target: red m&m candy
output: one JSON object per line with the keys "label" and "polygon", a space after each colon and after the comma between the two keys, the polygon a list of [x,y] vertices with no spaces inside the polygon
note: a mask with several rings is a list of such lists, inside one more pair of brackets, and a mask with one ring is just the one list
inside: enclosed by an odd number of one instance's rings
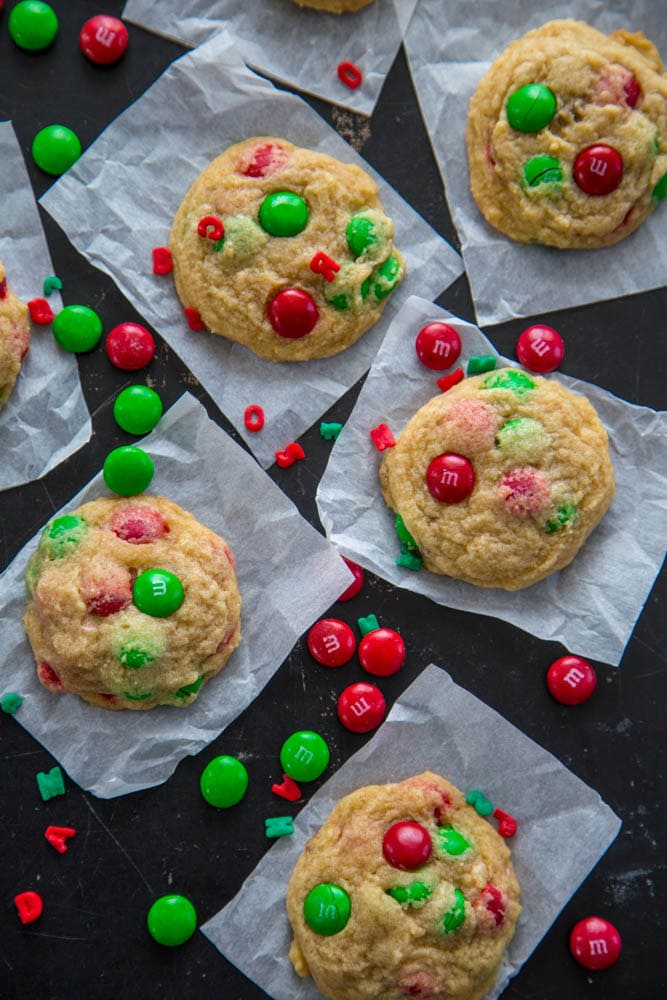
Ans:
{"label": "red m&m candy", "polygon": [[588,661],[578,656],[568,655],[555,660],[548,669],[547,676],[547,686],[553,698],[563,704],[570,705],[580,704],[590,698],[596,686],[596,676],[594,668]]}
{"label": "red m&m candy", "polygon": [[149,364],[155,353],[155,341],[151,333],[140,324],[132,322],[126,322],[120,324],[111,330],[107,337],[105,345],[107,355],[112,364],[123,371],[136,371]]}
{"label": "red m&m candy", "polygon": [[455,363],[461,352],[461,342],[458,332],[451,326],[442,322],[432,322],[423,327],[417,336],[415,343],[415,349],[420,361],[429,369],[439,371],[447,369]]}
{"label": "red m&m candy", "polygon": [[359,682],[346,687],[339,697],[337,705],[338,716],[343,726],[354,733],[364,733],[369,732],[380,724],[384,717],[386,709],[386,703],[381,691],[374,685],[364,682]]}
{"label": "red m&m candy", "polygon": [[360,642],[358,654],[362,668],[374,676],[391,676],[399,670],[405,661],[406,651],[404,640],[397,631],[387,628],[379,628],[367,633]]}
{"label": "red m&m candy", "polygon": [[300,289],[294,288],[288,288],[278,293],[269,304],[268,311],[268,318],[274,330],[282,337],[289,339],[300,339],[311,332],[319,319],[319,313],[316,303],[308,293]]}
{"label": "red m&m candy", "polygon": [[356,641],[353,631],[346,623],[333,618],[319,620],[310,630],[307,639],[308,649],[315,660],[323,665],[333,668],[342,666],[352,658],[356,649]]}
{"label": "red m&m candy", "polygon": [[603,144],[598,144],[586,148],[578,155],[574,163],[573,174],[576,183],[584,193],[593,196],[602,196],[610,194],[620,185],[623,174],[623,160],[620,154],[610,146]]}
{"label": "red m&m candy", "polygon": [[426,862],[430,856],[432,848],[431,839],[429,833],[421,824],[411,821],[402,821],[394,824],[388,829],[383,838],[383,854],[388,863],[395,867],[409,870],[418,868]]}
{"label": "red m&m candy", "polygon": [[533,325],[524,330],[517,340],[516,347],[516,355],[520,363],[530,371],[538,373],[548,373],[558,368],[564,358],[564,343],[559,333],[553,328],[543,325]]}
{"label": "red m&m candy", "polygon": [[79,42],[80,48],[84,55],[94,63],[101,65],[111,64],[119,60],[126,50],[128,43],[128,32],[122,21],[115,17],[108,15],[101,14],[93,17],[84,23],[79,36]]}
{"label": "red m&m candy", "polygon": [[343,560],[354,575],[354,580],[344,592],[339,596],[338,601],[348,601],[355,597],[360,591],[364,582],[364,572],[361,566],[349,559],[343,556]]}
{"label": "red m&m candy", "polygon": [[591,970],[602,970],[608,968],[618,960],[621,950],[621,938],[619,933],[613,925],[605,919],[595,916],[590,916],[577,923],[572,930],[569,941],[570,950],[574,958],[584,967]]}
{"label": "red m&m candy", "polygon": [[430,464],[426,473],[426,484],[429,491],[436,500],[445,503],[457,503],[462,501],[470,495],[474,486],[475,476],[471,463],[463,456],[452,453],[445,453],[434,459]]}

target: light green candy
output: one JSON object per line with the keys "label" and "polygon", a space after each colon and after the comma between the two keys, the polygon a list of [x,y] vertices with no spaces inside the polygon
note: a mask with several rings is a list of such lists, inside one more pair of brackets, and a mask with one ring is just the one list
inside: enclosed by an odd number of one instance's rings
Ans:
{"label": "light green candy", "polygon": [[76,515],[63,515],[50,522],[42,531],[39,544],[39,552],[46,555],[52,559],[59,559],[65,557],[78,546],[88,531],[88,526],[84,519]]}
{"label": "light green candy", "polygon": [[496,437],[496,447],[500,448],[510,459],[519,463],[534,463],[543,455],[549,445],[549,435],[542,423],[531,418],[520,417],[508,421],[501,426]]}
{"label": "light green candy", "polygon": [[258,254],[271,238],[255,221],[244,215],[226,217],[224,221],[225,231],[224,236],[215,245],[215,250],[219,252],[221,261],[226,264],[240,266]]}

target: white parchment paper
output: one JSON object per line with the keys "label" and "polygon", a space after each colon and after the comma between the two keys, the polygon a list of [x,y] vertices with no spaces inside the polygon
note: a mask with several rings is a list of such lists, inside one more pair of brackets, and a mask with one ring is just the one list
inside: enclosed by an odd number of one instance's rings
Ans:
{"label": "white parchment paper", "polygon": [[510,42],[553,18],[571,17],[584,20],[605,33],[621,28],[643,31],[667,59],[667,21],[664,4],[655,0],[614,0],[605,4],[594,0],[532,2],[528,0],[476,0],[474,7],[466,0],[421,0],[404,40],[420,104],[444,181],[449,208],[460,236],[478,322],[482,326],[644,291],[667,284],[667,205],[661,205],[635,233],[613,247],[591,251],[557,249],[516,243],[485,222],[470,192],[465,136],[468,106],[474,90],[491,63]]}
{"label": "white parchment paper", "polygon": [[499,367],[512,363],[502,358],[476,327],[417,297],[410,299],[390,328],[353,410],[334,447],[317,491],[318,512],[329,536],[345,554],[396,585],[417,591],[444,605],[501,618],[541,638],[562,642],[571,652],[617,665],[663,560],[667,530],[667,413],[632,405],[595,386],[557,373],[549,376],[591,400],[608,432],[617,493],[610,509],[569,566],[524,590],[512,592],[478,587],[424,570],[414,572],[395,565],[400,546],[394,530],[394,516],[382,498],[378,472],[381,459],[368,434],[371,428],[387,422],[396,438],[411,416],[439,391],[436,382],[439,373],[430,371],[418,361],[413,342],[422,326],[433,320],[443,320],[458,329],[464,349],[456,365],[465,368],[470,355],[497,355]]}
{"label": "white parchment paper", "polygon": [[[12,487],[41,476],[77,450],[91,437],[92,425],[80,384],[76,357],[58,347],[49,327],[31,326],[31,346],[9,400],[0,413],[0,490]],[[19,145],[9,121],[0,123],[0,257],[6,269],[8,284],[24,302],[43,296],[43,280],[54,272],[37,207]],[[59,293],[53,292],[48,300],[55,315],[63,307]]]}
{"label": "white parchment paper", "polygon": [[[431,664],[402,695],[372,740],[347,761],[315,795],[295,820],[295,833],[276,842],[244,884],[237,896],[201,928],[226,958],[276,1000],[316,1000],[321,996],[310,978],[299,979],[287,958],[291,935],[285,907],[286,884],[307,839],[315,834],[341,797],[364,785],[399,781],[428,769],[443,775],[463,791],[481,788],[492,802],[518,820],[518,833],[508,842],[521,891],[522,914],[495,987],[487,995],[485,1000],[495,1000],[521,967],[576,890],[618,834],[621,822],[596,792],[565,768],[559,761],[481,701],[454,682],[445,671]],[[576,850],[572,850],[572,830],[577,829]]]}
{"label": "white parchment paper", "polygon": [[[316,10],[300,8],[290,0],[142,0],[128,0],[123,11],[123,18],[160,34],[192,46],[200,45],[224,27],[233,35],[247,63],[263,73],[332,102],[366,114],[371,113],[401,43],[402,37],[418,0],[376,0],[363,10],[339,16]],[[364,81],[357,89],[350,89],[337,77],[337,67],[341,61],[351,61],[362,71]]]}
{"label": "white parchment paper", "polygon": [[[332,546],[302,518],[295,507],[243,449],[209,419],[203,407],[187,393],[163,417],[155,431],[138,443],[154,458],[155,475],[149,492],[175,501],[228,541],[234,554],[242,601],[242,642],[220,674],[206,684],[197,700],[187,708],[159,707],[146,712],[108,711],[90,706],[74,695],[53,695],[37,681],[34,659],[21,623],[26,601],[24,569],[37,544],[38,535],[27,544],[0,578],[2,609],[0,617],[0,645],[3,650],[2,691],[16,690],[25,699],[15,718],[51,752],[77,783],[100,797],[109,798],[159,784],[171,775],[182,757],[198,753],[252,702],[285,659],[302,633],[335,601],[352,579],[349,571]],[[62,509],[69,511],[108,492],[100,474]]]}
{"label": "white parchment paper", "polygon": [[[41,200],[80,251],[115,280],[123,292],[168,341],[239,431],[264,467],[275,462],[275,453],[304,432],[367,371],[393,315],[413,290],[433,299],[463,271],[460,257],[301,99],[280,91],[245,68],[228,35],[222,34],[175,62],[141,98],[109,126],[69,172]],[[188,327],[170,275],[161,278],[152,274],[151,248],[167,244],[172,219],[188,187],[204,167],[228,145],[254,135],[275,135],[361,165],[378,180],[385,209],[395,222],[396,243],[407,259],[408,275],[389,299],[381,320],[354,345],[332,359],[278,364],[263,360],[244,347],[207,332],[193,333]],[[267,423],[260,433],[247,432],[242,421],[246,406],[259,403],[264,409]]]}

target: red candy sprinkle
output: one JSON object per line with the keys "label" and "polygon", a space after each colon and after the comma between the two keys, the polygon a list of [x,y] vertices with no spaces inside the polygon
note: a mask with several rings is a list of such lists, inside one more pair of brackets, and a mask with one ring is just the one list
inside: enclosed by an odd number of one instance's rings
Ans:
{"label": "red candy sprinkle", "polygon": [[596,684],[596,674],[594,669],[588,661],[580,657],[572,655],[568,655],[559,658],[551,664],[547,672],[547,683],[548,689],[553,698],[562,704],[569,705],[577,705],[589,699],[595,690]]}
{"label": "red candy sprinkle", "polygon": [[497,829],[498,834],[504,838],[509,839],[516,834],[518,827],[517,821],[509,814],[498,808],[495,808],[492,815],[500,822]]}
{"label": "red candy sprinkle", "polygon": [[433,322],[426,325],[419,331],[415,343],[415,349],[421,363],[431,370],[441,371],[446,369],[456,362],[461,352],[461,343],[460,336],[454,328],[444,322]]}
{"label": "red candy sprinkle", "polygon": [[340,270],[340,265],[334,260],[322,251],[318,251],[313,257],[310,262],[310,268],[313,273],[320,274],[329,282],[333,281],[336,273]]}
{"label": "red candy sprinkle", "polygon": [[224,226],[221,220],[215,216],[211,215],[207,215],[200,220],[198,224],[197,231],[199,236],[214,241],[220,240],[224,234]]}
{"label": "red candy sprinkle", "polygon": [[500,502],[508,513],[523,520],[541,513],[549,505],[550,491],[549,479],[537,468],[527,466],[513,469],[504,474],[497,489],[497,495]]}
{"label": "red candy sprinkle", "polygon": [[388,628],[380,628],[367,633],[360,642],[358,654],[362,668],[374,676],[391,676],[399,670],[405,661],[406,649],[404,641],[398,632]]}
{"label": "red candy sprinkle", "polygon": [[52,310],[46,299],[42,298],[36,298],[27,303],[30,314],[31,321],[37,325],[48,325],[53,321],[54,315]]}
{"label": "red candy sprinkle", "polygon": [[403,821],[393,824],[386,832],[383,839],[383,854],[388,863],[395,867],[410,870],[418,868],[428,860],[432,849],[431,839],[427,830],[421,824],[411,821]]}
{"label": "red candy sprinkle", "polygon": [[357,682],[344,689],[338,698],[337,709],[339,720],[345,728],[355,733],[361,734],[369,732],[377,727],[383,720],[386,710],[385,698],[376,686],[365,682]]}
{"label": "red candy sprinkle", "polygon": [[282,468],[286,468],[291,466],[297,461],[305,458],[305,453],[303,449],[298,443],[292,442],[287,445],[283,451],[275,452],[276,463]]}
{"label": "red candy sprinkle", "polygon": [[316,303],[308,293],[300,289],[294,288],[288,288],[278,293],[269,304],[268,311],[268,318],[273,328],[279,336],[288,339],[300,339],[311,332],[319,319],[319,313]]}
{"label": "red candy sprinkle", "polygon": [[66,841],[74,836],[77,831],[73,828],[67,828],[52,826],[48,826],[45,832],[45,837],[49,843],[53,846],[58,853],[63,854],[68,850]]}
{"label": "red candy sprinkle", "polygon": [[263,409],[259,404],[251,404],[244,410],[244,425],[246,429],[252,432],[260,432],[264,426],[265,418]]}
{"label": "red candy sprinkle", "polygon": [[382,451],[395,445],[395,440],[391,431],[387,424],[383,423],[370,430],[370,436],[376,449]]}
{"label": "red candy sprinkle", "polygon": [[0,282],[0,300],[4,300],[7,296],[7,281],[4,277]]}
{"label": "red candy sprinkle", "polygon": [[256,147],[251,153],[246,155],[238,165],[237,170],[241,174],[254,178],[269,176],[282,170],[289,158],[289,154],[283,147],[270,143],[263,146]]}
{"label": "red candy sprinkle", "polygon": [[504,921],[506,910],[506,905],[504,897],[501,891],[491,883],[487,883],[481,893],[480,900],[485,909],[493,916],[496,926],[498,926]]}
{"label": "red candy sprinkle", "polygon": [[107,336],[105,343],[105,347],[108,358],[114,366],[124,371],[136,371],[148,365],[154,356],[155,352],[155,341],[151,333],[140,324],[132,322],[126,322],[120,324],[111,330]]}
{"label": "red candy sprinkle", "polygon": [[198,310],[187,306],[183,311],[189,328],[194,332],[201,332],[206,328],[204,323]]}
{"label": "red candy sprinkle", "polygon": [[343,556],[343,560],[354,575],[354,580],[344,592],[339,596],[338,601],[348,601],[355,597],[360,591],[364,582],[364,572],[361,566],[349,559]]}
{"label": "red candy sprinkle", "polygon": [[529,370],[536,373],[547,373],[555,370],[562,362],[564,355],[564,343],[562,338],[556,330],[548,326],[542,325],[533,325],[524,330],[517,340],[515,352],[520,363]]}
{"label": "red candy sprinkle", "polygon": [[116,511],[111,520],[110,525],[112,531],[122,540],[132,544],[145,544],[155,542],[169,533],[169,527],[160,512],[150,507],[138,505],[134,506],[126,506]]}
{"label": "red candy sprinkle", "polygon": [[170,250],[166,247],[157,247],[152,250],[153,273],[159,275],[165,275],[170,273],[173,269],[173,264]]}
{"label": "red candy sprinkle", "polygon": [[604,68],[598,79],[594,95],[598,103],[611,103],[632,108],[636,106],[641,92],[637,79],[631,71],[622,65],[614,63]]}
{"label": "red candy sprinkle", "polygon": [[441,391],[441,392],[445,392],[464,379],[464,372],[462,368],[457,368],[452,373],[437,380],[437,384]]}
{"label": "red candy sprinkle", "polygon": [[83,54],[95,64],[104,65],[112,64],[120,59],[126,50],[128,43],[128,32],[123,22],[113,16],[101,14],[91,18],[84,23],[79,36],[79,45]]}
{"label": "red candy sprinkle", "polygon": [[604,144],[597,144],[589,147],[578,154],[574,164],[573,175],[577,184],[584,193],[593,196],[602,196],[610,194],[620,185],[623,174],[623,161],[621,155],[613,148]]}
{"label": "red candy sprinkle", "polygon": [[403,995],[416,998],[420,1000],[431,1000],[439,991],[437,980],[431,972],[427,970],[417,970],[403,975],[398,983],[398,987]]}
{"label": "red candy sprinkle", "polygon": [[356,639],[351,627],[344,622],[334,618],[327,618],[316,622],[308,633],[307,640],[308,649],[315,660],[325,666],[333,668],[341,666],[349,662],[356,650]]}
{"label": "red candy sprinkle", "polygon": [[58,675],[48,663],[42,661],[38,666],[37,671],[40,682],[49,689],[55,691],[63,691],[63,685]]}
{"label": "red candy sprinkle", "polygon": [[283,773],[283,780],[282,784],[272,784],[272,791],[273,793],[289,801],[298,801],[302,795],[299,785],[289,776]]}
{"label": "red candy sprinkle", "polygon": [[620,955],[622,946],[620,934],[614,926],[605,919],[595,916],[590,916],[576,923],[571,932],[569,942],[570,950],[574,958],[583,966],[588,969],[597,971],[606,969],[615,964]]}
{"label": "red candy sprinkle", "polygon": [[43,909],[43,905],[42,900],[38,893],[31,891],[26,891],[15,896],[14,900],[18,913],[19,918],[22,924],[26,924],[34,922],[41,916]]}
{"label": "red candy sprinkle", "polygon": [[466,499],[472,491],[475,483],[475,475],[471,463],[463,456],[457,454],[445,453],[434,459],[430,464],[427,470],[425,479],[428,490],[435,499],[444,503],[457,503]]}
{"label": "red candy sprinkle", "polygon": [[356,65],[349,61],[342,61],[337,68],[337,74],[341,82],[351,89],[357,89],[361,84],[363,80],[363,76],[361,71]]}

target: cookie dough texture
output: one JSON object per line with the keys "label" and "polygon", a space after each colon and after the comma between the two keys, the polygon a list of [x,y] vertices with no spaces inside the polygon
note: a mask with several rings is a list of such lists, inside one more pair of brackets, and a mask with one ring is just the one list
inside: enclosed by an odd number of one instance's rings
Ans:
{"label": "cookie dough texture", "polygon": [[[103,498],[85,504],[72,513],[48,523],[27,569],[26,582],[29,598],[24,620],[42,683],[52,691],[75,693],[93,705],[109,709],[149,709],[162,704],[185,706],[195,700],[202,684],[219,672],[239,643],[241,602],[232,555],[225,541],[166,498],[143,495],[127,499]],[[185,594],[181,608],[163,619],[144,614],[132,603],[132,585],[138,573],[157,568],[170,571],[180,579]]]}
{"label": "cookie dough texture", "polygon": [[[558,248],[596,248],[612,245],[637,229],[667,192],[667,80],[658,51],[642,34],[617,31],[608,37],[583,22],[568,20],[551,21],[511,44],[494,62],[480,82],[470,104],[467,128],[467,145],[472,193],[487,222],[517,242],[535,242]],[[610,146],[623,156],[623,175],[619,187],[603,197],[586,194],[573,180],[573,168],[578,153],[598,143]],[[557,110],[549,125],[536,132],[521,132],[509,126],[506,109],[508,99],[518,88],[534,82],[548,87],[556,97]],[[527,184],[523,165],[542,155],[557,160],[563,179],[548,181],[554,174],[544,174],[545,181]],[[658,186],[663,179],[664,191]]]}
{"label": "cookie dough texture", "polygon": [[14,387],[24,359],[29,349],[30,331],[27,306],[21,302],[8,285],[4,266],[0,260],[0,410],[6,404]]}
{"label": "cookie dough texture", "polygon": [[[453,388],[427,402],[406,425],[393,448],[387,451],[379,473],[386,503],[400,515],[418,547],[426,569],[482,586],[514,590],[526,587],[568,565],[608,508],[614,495],[614,478],[606,432],[590,402],[554,381],[506,368],[466,379]],[[460,503],[444,503],[431,496],[424,478],[432,460],[447,452],[465,456],[473,466],[476,480],[471,494]]]}
{"label": "cookie dough texture", "polygon": [[[293,361],[332,356],[352,344],[379,319],[391,290],[403,278],[405,263],[393,244],[393,223],[384,213],[375,182],[357,165],[343,163],[325,154],[300,148],[280,138],[253,138],[228,148],[200,174],[188,191],[174,219],[170,239],[176,289],[184,307],[197,309],[207,327],[213,332],[245,345],[262,357],[274,361]],[[311,332],[295,340],[278,335],[268,319],[268,307],[276,295],[290,287],[307,292],[313,299],[320,316]],[[259,209],[267,195],[286,191],[300,196],[309,207],[306,227],[295,236],[271,236],[259,223]],[[346,235],[351,218],[363,215],[372,231],[370,245],[358,256],[352,255]],[[210,214],[220,219],[226,228],[222,244],[198,235],[198,221]],[[309,264],[317,252],[325,253],[341,266],[331,283],[312,271]]]}
{"label": "cookie dough texture", "polygon": [[357,11],[364,7],[369,5],[374,0],[293,0],[300,6],[325,11],[338,14]]}
{"label": "cookie dough texture", "polygon": [[[322,995],[333,1000],[402,1000],[405,996],[434,1000],[478,1000],[492,987],[503,955],[513,935],[520,908],[518,886],[506,844],[487,820],[481,818],[465,801],[460,791],[436,774],[427,772],[398,783],[364,787],[343,798],[317,833],[307,844],[297,863],[288,886],[287,907],[294,937],[289,955],[299,975],[311,975]],[[313,886],[328,882],[337,884],[349,894],[351,905],[350,921],[339,933],[326,938],[312,931],[304,920],[303,901]],[[412,821],[421,824],[431,836],[431,858],[417,870],[407,871],[392,866],[383,858],[383,835],[395,822]],[[446,933],[442,920],[455,901],[457,889],[465,899],[464,919],[459,928]],[[425,886],[420,901],[400,903],[388,891],[413,885],[417,880]],[[466,840],[467,848],[455,857],[444,850],[442,833],[452,828]]]}

